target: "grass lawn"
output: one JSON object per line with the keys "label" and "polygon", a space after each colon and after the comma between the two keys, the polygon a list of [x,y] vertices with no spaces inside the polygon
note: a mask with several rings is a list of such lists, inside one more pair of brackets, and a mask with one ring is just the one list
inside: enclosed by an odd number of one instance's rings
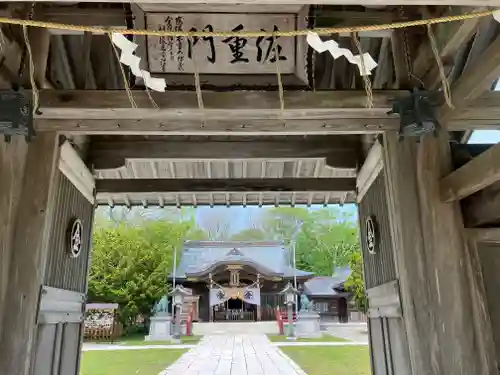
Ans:
{"label": "grass lawn", "polygon": [[[93,343],[112,344],[130,346],[153,345],[170,345],[174,344],[170,341],[144,341],[144,335],[130,335],[128,336],[121,337],[112,343],[109,341],[88,341],[86,342]],[[181,344],[194,345],[198,343],[202,336],[198,336],[192,335],[194,336],[181,336]]]}
{"label": "grass lawn", "polygon": [[[345,342],[349,340],[347,340],[333,336],[325,334],[321,337],[317,338],[298,338],[293,341],[300,342]],[[268,335],[269,340],[272,342],[288,342],[291,341],[287,339],[286,336],[282,335]]]}
{"label": "grass lawn", "polygon": [[186,350],[180,349],[149,349],[147,350],[130,350],[108,351],[88,351],[82,353],[82,358],[80,375],[156,375],[178,359]]}
{"label": "grass lawn", "polygon": [[282,347],[281,350],[291,358],[309,375],[371,375],[370,363],[368,346],[346,346],[326,347]]}
{"label": "grass lawn", "polygon": [[[129,346],[152,345],[170,345],[173,343],[170,341],[145,341],[143,336],[130,336],[122,338],[117,340],[117,344]],[[202,336],[198,336],[192,335],[194,336],[181,336],[181,344],[194,345],[198,343]]]}

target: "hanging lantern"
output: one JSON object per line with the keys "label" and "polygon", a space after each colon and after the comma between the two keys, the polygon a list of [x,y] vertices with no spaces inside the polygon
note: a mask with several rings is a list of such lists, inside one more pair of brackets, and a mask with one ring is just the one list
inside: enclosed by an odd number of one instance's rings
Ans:
{"label": "hanging lantern", "polygon": [[426,91],[414,88],[410,96],[398,98],[393,104],[392,110],[387,115],[398,113],[400,117],[399,139],[406,137],[420,137],[428,133],[435,133],[439,127],[439,123],[435,117],[433,101],[431,100],[430,93]]}
{"label": "hanging lantern", "polygon": [[20,91],[10,90],[0,90],[0,134],[3,134],[6,142],[10,142],[12,136],[19,135],[24,136],[28,142],[34,134],[33,123],[33,115],[29,98],[25,94]]}

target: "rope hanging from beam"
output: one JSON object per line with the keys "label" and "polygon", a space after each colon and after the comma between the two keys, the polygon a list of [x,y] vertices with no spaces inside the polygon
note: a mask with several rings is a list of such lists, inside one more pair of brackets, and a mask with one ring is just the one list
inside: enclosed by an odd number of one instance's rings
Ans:
{"label": "rope hanging from beam", "polygon": [[429,39],[432,51],[437,64],[443,89],[444,97],[447,104],[449,108],[453,109],[454,107],[452,103],[451,93],[451,89],[450,84],[444,70],[444,67],[440,56],[439,55],[439,51],[437,45],[436,39],[432,30],[432,25],[428,24],[427,27],[427,32]]}
{"label": "rope hanging from beam", "polygon": [[[373,108],[373,95],[371,83],[370,79],[368,74],[362,74],[363,81],[365,90],[367,95],[367,99],[366,106],[368,108]],[[357,33],[352,33],[352,37],[360,57],[361,68],[361,72],[366,72],[365,59],[362,49],[360,41],[359,41]]]}
{"label": "rope hanging from beam", "polygon": [[23,19],[17,19],[4,17],[0,17],[0,24],[6,24],[46,28],[71,31],[90,32],[100,34],[118,33],[125,35],[133,35],[175,37],[271,37],[286,37],[305,36],[312,32],[322,36],[328,36],[332,34],[351,33],[366,31],[379,31],[437,24],[480,18],[488,16],[500,17],[500,9],[478,12],[466,13],[458,15],[426,19],[389,23],[385,24],[344,27],[303,29],[288,31],[216,31],[212,32],[204,31],[180,31],[137,29],[115,29],[111,28],[87,26]]}

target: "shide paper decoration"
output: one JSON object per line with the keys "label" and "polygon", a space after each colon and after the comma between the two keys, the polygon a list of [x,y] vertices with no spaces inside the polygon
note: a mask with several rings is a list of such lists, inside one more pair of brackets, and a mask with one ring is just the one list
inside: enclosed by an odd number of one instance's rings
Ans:
{"label": "shide paper decoration", "polygon": [[119,33],[112,33],[112,43],[121,50],[120,62],[130,67],[131,71],[135,76],[143,79],[145,86],[154,91],[164,92],[166,87],[165,79],[152,77],[149,72],[140,68],[140,57],[135,55],[134,52],[137,49],[138,45],[128,40],[126,37]]}
{"label": "shide paper decoration", "polygon": [[492,15],[495,20],[500,23],[500,10],[497,10],[493,12]]}
{"label": "shide paper decoration", "polygon": [[310,46],[319,53],[322,53],[328,50],[335,60],[343,55],[352,65],[357,65],[361,75],[363,76],[367,75],[371,75],[371,71],[378,65],[373,59],[369,53],[363,53],[364,71],[363,70],[360,55],[355,55],[348,49],[339,47],[338,43],[332,40],[324,41],[323,42],[317,33],[309,32],[307,36],[307,41]]}

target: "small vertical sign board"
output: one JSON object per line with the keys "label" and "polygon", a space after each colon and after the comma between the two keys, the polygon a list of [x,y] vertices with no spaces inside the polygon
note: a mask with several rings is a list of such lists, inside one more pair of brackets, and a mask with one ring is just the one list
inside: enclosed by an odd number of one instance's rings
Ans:
{"label": "small vertical sign board", "polygon": [[[164,37],[148,36],[147,43],[149,69],[152,74],[194,74],[196,69],[200,74],[231,75],[276,75],[279,61],[279,72],[284,75],[295,75],[303,82],[307,82],[306,63],[307,42],[304,37],[286,37],[282,36],[254,37],[237,36],[231,37]],[[222,31],[292,31],[297,29],[298,21],[298,14],[285,14],[213,13],[180,13],[146,13],[146,25],[148,29],[171,31],[203,31],[207,32]]]}

